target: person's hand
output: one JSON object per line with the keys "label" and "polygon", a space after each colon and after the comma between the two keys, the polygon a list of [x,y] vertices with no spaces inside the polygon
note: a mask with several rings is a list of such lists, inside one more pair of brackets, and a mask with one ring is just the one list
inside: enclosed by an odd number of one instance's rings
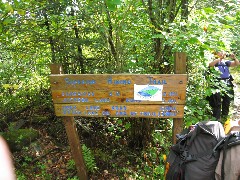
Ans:
{"label": "person's hand", "polygon": [[236,58],[235,54],[231,54],[230,57],[231,59],[235,60]]}
{"label": "person's hand", "polygon": [[0,180],[16,180],[15,172],[14,167],[13,161],[12,159],[12,155],[8,147],[8,145],[4,139],[0,136]]}

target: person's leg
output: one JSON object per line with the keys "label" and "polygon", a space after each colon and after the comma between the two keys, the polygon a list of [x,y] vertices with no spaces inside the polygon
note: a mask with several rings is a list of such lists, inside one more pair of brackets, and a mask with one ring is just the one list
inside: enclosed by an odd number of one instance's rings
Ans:
{"label": "person's leg", "polygon": [[213,117],[214,117],[218,120],[220,120],[221,114],[221,97],[220,93],[214,93],[216,94],[212,94],[209,98],[209,105],[210,105],[212,109],[212,113]]}
{"label": "person's leg", "polygon": [[229,92],[228,90],[228,94],[223,94],[225,95],[221,98],[223,99],[222,104],[222,116],[225,121],[226,121],[229,116],[229,112],[231,101],[235,100],[234,99],[234,92],[233,88],[230,87]]}
{"label": "person's leg", "polygon": [[226,116],[225,117],[229,115],[229,111],[231,100],[229,96],[228,95],[224,95],[223,97],[222,106],[222,116]]}

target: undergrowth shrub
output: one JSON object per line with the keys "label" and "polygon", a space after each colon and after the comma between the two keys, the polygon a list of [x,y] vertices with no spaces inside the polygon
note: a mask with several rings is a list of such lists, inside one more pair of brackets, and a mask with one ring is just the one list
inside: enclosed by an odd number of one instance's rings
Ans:
{"label": "undergrowth shrub", "polygon": [[94,172],[97,170],[96,161],[95,163],[95,158],[90,149],[84,144],[82,146],[83,155],[86,167],[89,172]]}

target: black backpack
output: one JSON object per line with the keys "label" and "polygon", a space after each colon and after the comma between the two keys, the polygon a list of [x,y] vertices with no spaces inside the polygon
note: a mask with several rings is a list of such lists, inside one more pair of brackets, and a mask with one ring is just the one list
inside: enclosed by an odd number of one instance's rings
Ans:
{"label": "black backpack", "polygon": [[195,125],[194,129],[185,134],[177,135],[178,139],[177,143],[170,148],[170,151],[166,161],[166,165],[165,176],[166,180],[214,180],[215,173],[215,169],[217,165],[220,153],[216,146],[219,146],[219,142],[225,137],[224,129],[221,123],[217,121],[204,121],[199,123]]}
{"label": "black backpack", "polygon": [[[230,152],[228,150],[233,147],[235,146],[235,148],[239,148],[238,151],[239,153],[240,145],[240,132],[233,132],[228,135],[223,139],[220,141],[216,147],[217,152],[218,151],[221,150],[222,152],[222,158],[221,162],[219,162],[221,166],[221,180],[224,180],[225,178],[224,170],[226,161],[225,163],[226,156],[228,156]],[[237,161],[236,158],[240,155],[238,154],[233,154],[234,158],[235,163]],[[239,180],[240,178],[240,173],[238,176]],[[235,153],[237,152],[235,151],[234,151]],[[237,166],[240,167],[240,165]],[[226,164],[228,165],[230,164]],[[233,161],[230,162],[232,164],[231,162]]]}

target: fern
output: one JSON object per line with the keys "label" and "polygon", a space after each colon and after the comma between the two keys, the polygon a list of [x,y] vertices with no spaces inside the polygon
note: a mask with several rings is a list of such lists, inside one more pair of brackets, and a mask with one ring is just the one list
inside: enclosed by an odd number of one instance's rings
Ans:
{"label": "fern", "polygon": [[89,170],[87,171],[94,172],[98,169],[97,168],[94,156],[89,148],[85,146],[87,145],[83,144],[82,147],[83,155],[85,162],[86,168]]}

